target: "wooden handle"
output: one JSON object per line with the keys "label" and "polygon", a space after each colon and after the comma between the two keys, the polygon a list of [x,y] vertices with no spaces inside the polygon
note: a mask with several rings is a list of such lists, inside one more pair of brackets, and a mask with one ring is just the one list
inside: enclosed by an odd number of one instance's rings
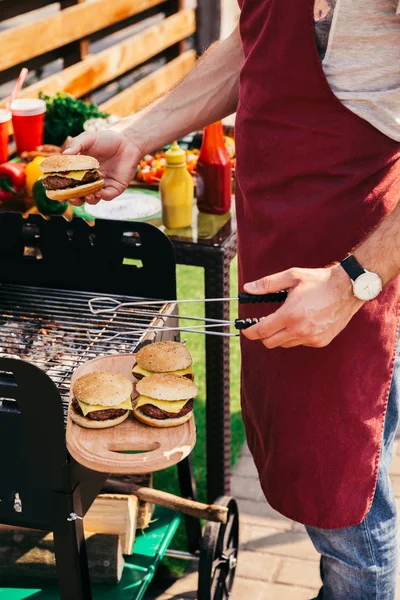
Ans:
{"label": "wooden handle", "polygon": [[107,490],[110,491],[115,487],[115,491],[119,493],[126,493],[134,495],[143,501],[169,508],[185,514],[209,521],[218,522],[223,524],[227,523],[228,508],[216,505],[208,505],[189,499],[179,497],[169,493],[151,488],[139,486],[131,483],[115,482],[115,483],[108,479],[107,484]]}

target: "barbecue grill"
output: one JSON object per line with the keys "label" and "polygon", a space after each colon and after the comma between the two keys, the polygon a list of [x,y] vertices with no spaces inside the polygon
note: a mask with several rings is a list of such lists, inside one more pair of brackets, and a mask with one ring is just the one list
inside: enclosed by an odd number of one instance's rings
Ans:
{"label": "barbecue grill", "polygon": [[[158,229],[147,224],[99,221],[92,228],[79,219],[69,222],[60,217],[48,220],[36,215],[24,220],[19,214],[5,213],[0,215],[0,449],[2,460],[0,484],[0,524],[53,531],[60,595],[63,600],[89,600],[91,596],[82,518],[105,485],[108,475],[88,470],[73,460],[66,450],[65,427],[70,377],[79,365],[98,356],[134,352],[141,344],[174,335],[169,331],[163,336],[162,325],[167,325],[176,308],[170,301],[176,299],[175,261],[171,243]],[[234,576],[238,538],[236,505],[233,499],[224,499],[220,502],[229,509],[228,524],[222,528],[220,523],[210,523],[201,543],[200,521],[189,517],[186,521],[191,554],[202,548],[200,567],[202,571],[199,598],[211,600],[228,597]],[[132,302],[136,297],[166,300],[160,304],[142,304],[141,309],[119,313],[94,315],[89,309],[89,300],[111,294],[119,303]],[[178,466],[182,497],[195,499],[196,495],[190,460],[185,458]],[[142,598],[148,583],[144,582],[125,598]],[[123,333],[132,329],[133,321],[137,330],[134,335]],[[110,337],[109,331],[120,334],[117,339]]]}

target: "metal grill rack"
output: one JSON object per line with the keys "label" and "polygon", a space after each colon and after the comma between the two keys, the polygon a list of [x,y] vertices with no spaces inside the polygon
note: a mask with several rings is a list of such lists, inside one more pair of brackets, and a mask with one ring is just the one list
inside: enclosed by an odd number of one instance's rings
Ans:
{"label": "metal grill rack", "polygon": [[[166,321],[171,311],[171,305],[154,306],[143,304],[142,309],[106,314],[93,315],[89,309],[88,302],[93,295],[89,293],[9,284],[0,284],[0,357],[20,358],[33,364],[47,373],[57,386],[63,399],[65,410],[67,410],[70,377],[75,369],[83,362],[103,355],[134,352],[137,346],[153,334],[145,330],[147,325],[160,326]],[[108,331],[125,332],[138,327],[132,327],[132,322],[139,323],[144,332],[128,335],[122,335],[116,340],[109,341]],[[122,302],[133,299],[125,296],[117,296]]]}

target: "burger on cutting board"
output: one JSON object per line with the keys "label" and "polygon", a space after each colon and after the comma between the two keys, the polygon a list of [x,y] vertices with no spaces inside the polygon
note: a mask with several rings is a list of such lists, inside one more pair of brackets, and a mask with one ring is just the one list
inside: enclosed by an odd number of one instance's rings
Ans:
{"label": "burger on cutting board", "polygon": [[198,391],[197,387],[190,379],[174,374],[157,373],[143,378],[136,385],[136,390],[139,395],[134,403],[133,414],[141,422],[154,427],[169,427],[181,425],[190,419],[193,414],[193,403]]}
{"label": "burger on cutting board", "polygon": [[101,429],[115,426],[125,421],[132,409],[132,398],[133,386],[131,381],[125,376],[115,372],[91,372],[77,379],[73,386],[73,398],[70,404],[69,413],[74,422],[83,427],[93,429]]}
{"label": "burger on cutting board", "polygon": [[136,362],[132,370],[133,375],[138,381],[155,373],[159,373],[179,375],[192,380],[194,379],[192,364],[192,358],[186,346],[182,343],[171,341],[164,341],[160,342],[154,342],[146,345],[137,352],[135,357]]}
{"label": "burger on cutting board", "polygon": [[45,187],[47,196],[52,200],[63,202],[75,198],[79,198],[96,192],[102,189],[104,185],[104,180],[99,168],[99,164],[97,160],[90,156],[78,155],[55,155],[47,158],[41,162],[40,168],[44,174],[41,179],[43,186]]}

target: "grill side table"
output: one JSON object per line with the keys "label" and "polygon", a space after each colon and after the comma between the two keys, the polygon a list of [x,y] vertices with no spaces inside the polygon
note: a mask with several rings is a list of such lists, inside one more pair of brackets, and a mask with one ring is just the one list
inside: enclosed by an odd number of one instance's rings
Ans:
{"label": "grill side table", "polygon": [[[230,390],[229,337],[205,336],[206,352],[206,442],[207,464],[207,500],[212,503],[218,496],[230,494],[231,444],[230,413]],[[219,216],[199,214],[195,207],[192,227],[183,233],[166,230],[175,249],[177,264],[204,267],[205,297],[214,298],[230,297],[230,263],[236,255],[236,224],[234,215],[230,214]],[[207,318],[229,320],[229,303],[218,302],[214,303],[205,303],[205,314]]]}

